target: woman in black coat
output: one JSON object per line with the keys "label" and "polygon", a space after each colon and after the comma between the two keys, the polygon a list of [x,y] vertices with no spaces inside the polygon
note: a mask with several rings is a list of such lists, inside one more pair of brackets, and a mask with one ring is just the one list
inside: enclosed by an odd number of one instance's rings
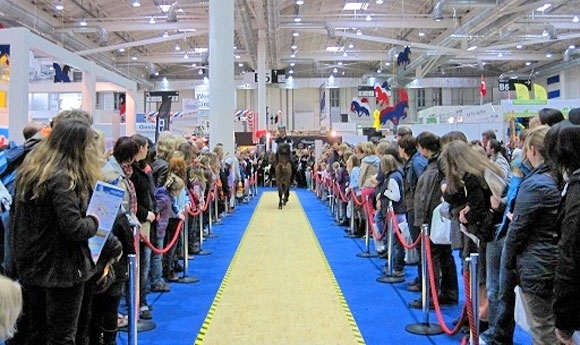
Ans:
{"label": "woman in black coat", "polygon": [[[560,209],[558,224],[561,236],[558,245],[559,254],[555,273],[554,288],[555,297],[553,307],[555,318],[556,335],[559,341],[566,345],[573,345],[572,336],[574,330],[580,329],[580,301],[578,297],[580,293],[580,244],[580,155],[577,148],[580,144],[580,127],[566,122],[553,126],[548,135],[547,146],[549,160],[562,172],[567,180],[563,193],[563,198]],[[560,135],[554,135],[557,131]]]}
{"label": "woman in black coat", "polygon": [[58,122],[54,127],[51,134],[29,154],[19,169],[16,185],[16,199],[13,218],[12,248],[19,280],[23,286],[24,317],[28,327],[15,340],[19,344],[74,344],[85,284],[94,275],[94,266],[87,240],[96,234],[99,220],[95,215],[86,215],[86,208],[94,185],[98,179],[104,160],[97,144],[97,136],[87,122],[71,119]]}

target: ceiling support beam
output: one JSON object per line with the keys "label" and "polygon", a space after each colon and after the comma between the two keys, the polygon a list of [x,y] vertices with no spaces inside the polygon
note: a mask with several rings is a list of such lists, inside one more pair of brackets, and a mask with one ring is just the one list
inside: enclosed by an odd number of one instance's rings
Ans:
{"label": "ceiling support beam", "polygon": [[195,32],[191,32],[173,35],[166,38],[162,37],[159,37],[130,42],[102,47],[80,51],[75,52],[80,55],[88,55],[105,52],[111,51],[123,48],[129,48],[133,47],[165,42],[183,39],[185,38],[198,36],[207,34],[207,32],[199,31]]}

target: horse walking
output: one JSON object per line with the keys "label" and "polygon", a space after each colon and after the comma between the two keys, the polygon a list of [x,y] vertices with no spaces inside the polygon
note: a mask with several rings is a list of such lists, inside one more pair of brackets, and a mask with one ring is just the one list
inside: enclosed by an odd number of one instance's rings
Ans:
{"label": "horse walking", "polygon": [[290,160],[290,147],[287,143],[278,144],[278,148],[276,154],[276,162],[275,169],[276,183],[278,192],[279,200],[278,209],[282,209],[284,204],[285,206],[288,202],[290,186],[292,182],[292,164]]}

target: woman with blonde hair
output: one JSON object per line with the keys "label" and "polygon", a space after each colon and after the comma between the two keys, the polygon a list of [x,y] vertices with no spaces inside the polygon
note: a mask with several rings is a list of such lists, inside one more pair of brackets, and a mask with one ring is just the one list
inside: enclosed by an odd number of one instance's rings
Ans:
{"label": "woman with blonde hair", "polygon": [[23,302],[22,297],[22,292],[20,284],[4,276],[0,275],[0,343],[14,336],[16,329],[16,322],[22,310],[22,306]]}
{"label": "woman with blonde hair", "polygon": [[169,161],[173,155],[176,148],[176,140],[174,136],[169,132],[162,132],[159,136],[156,143],[155,150],[156,153],[155,158],[151,165],[153,178],[156,188],[158,188],[164,185],[168,175],[169,167]]}
{"label": "woman with blonde hair", "polygon": [[86,283],[96,272],[87,240],[97,233],[99,221],[97,216],[85,213],[95,183],[100,178],[102,149],[97,149],[97,135],[87,122],[70,119],[59,121],[54,127],[50,135],[28,154],[18,171],[13,216],[12,250],[18,278],[23,287],[24,317],[23,324],[27,325],[25,332],[17,333],[18,343],[31,344],[73,344],[77,333],[77,325],[81,311]]}

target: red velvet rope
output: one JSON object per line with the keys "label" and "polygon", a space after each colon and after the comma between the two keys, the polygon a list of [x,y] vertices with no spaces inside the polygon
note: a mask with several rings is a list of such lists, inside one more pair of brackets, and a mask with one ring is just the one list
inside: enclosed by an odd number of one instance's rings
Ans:
{"label": "red velvet rope", "polygon": [[156,254],[157,254],[161,255],[166,253],[174,246],[178,239],[180,234],[183,227],[183,220],[179,220],[181,221],[179,222],[176,230],[173,237],[170,242],[165,248],[161,249],[156,248],[146,237],[141,234],[139,235],[141,240]]}
{"label": "red velvet rope", "polygon": [[335,188],[340,199],[344,202],[348,202],[348,198],[347,196],[343,194],[342,189],[341,189],[339,184],[337,183],[335,183]]}
{"label": "red velvet rope", "polygon": [[[455,328],[451,329],[446,325],[442,315],[438,298],[437,286],[435,284],[435,279],[434,266],[431,254],[431,244],[429,240],[425,245],[426,256],[427,260],[428,276],[430,287],[430,291],[435,309],[435,313],[439,324],[444,332],[448,335],[454,335],[458,333],[461,328],[461,322],[459,322],[455,325]],[[467,308],[468,316],[470,312],[471,300],[468,293],[469,291],[469,285],[468,281],[465,285],[465,289],[467,297],[466,302],[463,307],[459,319],[461,321],[463,318]],[[464,279],[465,282],[465,276]]]}
{"label": "red velvet rope", "polygon": [[[398,239],[402,246],[406,249],[413,249],[417,247],[420,244],[422,236],[418,236],[418,238],[412,244],[408,244],[402,233],[400,229],[397,221],[393,221],[393,230],[396,234]],[[395,214],[393,209],[389,210],[391,219],[396,220]],[[412,226],[410,223],[408,226]]]}

